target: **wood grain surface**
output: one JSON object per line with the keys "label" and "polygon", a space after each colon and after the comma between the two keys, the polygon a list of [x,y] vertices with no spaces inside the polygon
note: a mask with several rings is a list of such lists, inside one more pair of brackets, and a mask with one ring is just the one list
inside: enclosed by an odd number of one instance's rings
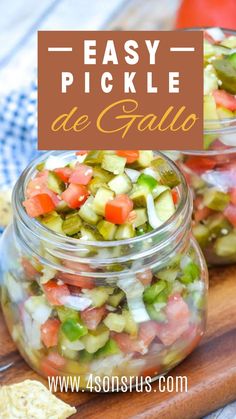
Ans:
{"label": "wood grain surface", "polygon": [[[125,393],[105,394],[77,393],[57,394],[62,399],[77,407],[77,413],[72,418],[88,419],[93,418],[99,419],[104,418],[121,419],[130,418],[189,419],[200,418],[206,414],[236,399],[236,266],[222,269],[215,269],[210,272],[209,310],[207,332],[199,347],[181,364],[169,373],[174,377],[182,375],[188,377],[188,393],[162,393],[158,392],[158,384],[154,382],[151,393]],[[46,384],[47,383],[28,367],[17,351],[7,331],[1,315],[0,322],[0,367],[6,366],[5,370],[0,373],[0,384],[8,384],[18,382],[27,378],[38,379]]]}

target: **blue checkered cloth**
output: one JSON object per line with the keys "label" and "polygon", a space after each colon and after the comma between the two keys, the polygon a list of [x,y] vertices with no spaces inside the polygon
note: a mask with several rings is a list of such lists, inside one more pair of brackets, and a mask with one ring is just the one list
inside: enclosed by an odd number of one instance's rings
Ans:
{"label": "blue checkered cloth", "polygon": [[37,89],[35,84],[32,84],[28,90],[27,89],[22,92],[13,92],[1,100],[0,105],[0,189],[9,188],[13,186],[18,177],[30,161],[39,153],[37,150],[37,126],[36,122],[37,118]]}

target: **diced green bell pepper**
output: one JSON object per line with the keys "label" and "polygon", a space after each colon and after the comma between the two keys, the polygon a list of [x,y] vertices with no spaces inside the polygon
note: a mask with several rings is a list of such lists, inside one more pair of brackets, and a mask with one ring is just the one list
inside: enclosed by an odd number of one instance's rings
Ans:
{"label": "diced green bell pepper", "polygon": [[166,288],[166,282],[162,280],[160,280],[158,281],[152,285],[149,286],[144,290],[143,297],[144,302],[150,304],[154,302],[159,294]]}
{"label": "diced green bell pepper", "polygon": [[144,173],[141,173],[137,181],[137,185],[138,184],[144,187],[148,188],[148,189],[150,192],[156,187],[158,182],[157,181],[154,177]]}
{"label": "diced green bell pepper", "polygon": [[88,329],[82,324],[77,321],[73,318],[68,318],[70,319],[67,319],[62,323],[61,328],[62,332],[64,333],[68,340],[72,341],[72,342],[77,340],[84,336],[88,333]]}

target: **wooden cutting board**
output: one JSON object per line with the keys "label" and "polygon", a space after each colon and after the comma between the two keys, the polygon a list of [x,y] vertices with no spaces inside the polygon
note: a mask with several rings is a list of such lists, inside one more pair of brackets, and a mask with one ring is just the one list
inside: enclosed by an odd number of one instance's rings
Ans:
{"label": "wooden cutting board", "polygon": [[[61,398],[77,408],[77,414],[73,418],[87,419],[92,418],[107,418],[120,419],[131,418],[190,419],[199,418],[212,411],[236,399],[236,266],[222,269],[214,269],[210,273],[209,311],[207,332],[199,347],[180,365],[171,372],[172,377],[182,375],[188,377],[188,393],[161,393],[157,391],[157,383],[153,384],[151,393],[125,393],[105,394],[77,393],[57,394]],[[28,367],[17,351],[7,331],[1,315],[0,322],[0,367],[7,366],[5,370],[0,373],[0,384],[8,384],[21,381],[27,378],[38,379],[46,384],[47,383]]]}

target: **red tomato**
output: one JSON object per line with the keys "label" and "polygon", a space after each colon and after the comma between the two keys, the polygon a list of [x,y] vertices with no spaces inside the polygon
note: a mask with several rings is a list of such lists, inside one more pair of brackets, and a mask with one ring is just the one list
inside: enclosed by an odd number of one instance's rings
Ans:
{"label": "red tomato", "polygon": [[147,269],[145,272],[140,273],[139,272],[136,276],[139,281],[144,285],[146,285],[144,286],[150,285],[151,282],[153,277],[151,269]]}
{"label": "red tomato", "polygon": [[79,274],[81,272],[93,272],[93,269],[87,264],[85,264],[73,261],[68,260],[64,260],[63,263],[64,266],[76,272],[78,272],[78,274],[71,274],[73,273],[60,272],[59,276],[64,282],[73,286],[74,286],[87,289],[91,289],[95,287],[94,279],[91,277],[87,277],[80,275]]}
{"label": "red tomato", "polygon": [[230,200],[232,203],[232,204],[236,206],[236,186],[234,189],[233,187],[230,191]]}
{"label": "red tomato", "polygon": [[45,323],[41,325],[41,339],[44,344],[47,348],[52,347],[57,345],[58,341],[58,336],[60,325],[60,321],[57,319],[48,319]]}
{"label": "red tomato", "polygon": [[147,349],[156,336],[156,328],[157,324],[156,321],[151,320],[140,324],[138,338],[139,341],[143,346],[144,352],[146,347],[146,349]]}
{"label": "red tomato", "polygon": [[202,203],[198,204],[194,202],[194,206],[196,209],[194,211],[194,219],[197,223],[208,218],[214,211],[206,207],[204,207]]}
{"label": "red tomato", "polygon": [[131,199],[126,195],[119,195],[112,200],[108,201],[105,207],[105,219],[110,222],[116,224],[122,224],[126,222],[131,211],[132,211],[133,207],[133,203]]}
{"label": "red tomato", "polygon": [[68,188],[61,194],[61,198],[67,203],[69,207],[75,209],[81,207],[86,200],[87,200],[89,193],[86,187],[83,185],[70,184]]}
{"label": "red tomato", "polygon": [[38,173],[34,179],[30,180],[27,186],[26,191],[26,196],[27,198],[31,198],[37,195],[42,194],[46,194],[50,196],[55,205],[56,206],[59,202],[60,201],[56,194],[48,188],[48,170],[44,170],[44,171]]}
{"label": "red tomato", "polygon": [[231,224],[235,227],[236,227],[236,206],[235,206],[231,204],[229,205],[228,205],[224,211],[224,214],[225,216]]}
{"label": "red tomato", "polygon": [[93,278],[89,277],[85,277],[80,275],[72,274],[64,272],[61,272],[59,275],[59,279],[63,280],[66,284],[78,287],[85,289],[91,289],[95,287],[94,281]]}
{"label": "red tomato", "polygon": [[61,356],[57,353],[51,352],[48,356],[43,358],[41,362],[41,370],[43,374],[47,377],[54,376],[58,376],[62,374],[63,372],[64,367],[66,363],[66,359]]}
{"label": "red tomato", "polygon": [[188,329],[190,320],[190,314],[188,306],[181,296],[177,294],[170,297],[167,304],[166,311],[168,323],[160,324],[156,323],[156,329],[158,338],[161,340],[164,345],[171,345]]}
{"label": "red tomato", "polygon": [[46,297],[50,304],[55,305],[63,305],[63,297],[70,295],[69,289],[68,289],[67,285],[63,284],[58,284],[58,283],[51,280],[50,281],[43,285],[44,290]]}
{"label": "red tomato", "polygon": [[213,93],[214,98],[217,106],[221,106],[228,109],[232,111],[236,110],[236,97],[229,93],[224,90],[215,90]]}
{"label": "red tomato", "polygon": [[59,177],[63,182],[67,183],[72,173],[72,169],[68,167],[61,167],[63,168],[58,168],[54,169],[54,171]]}
{"label": "red tomato", "polygon": [[39,273],[34,267],[31,263],[26,257],[22,257],[21,261],[21,265],[27,278],[32,279],[34,279]]}
{"label": "red tomato", "polygon": [[71,175],[69,179],[69,183],[71,183],[79,185],[87,185],[91,179],[93,175],[93,169],[90,167],[84,164],[76,164],[75,168]]}
{"label": "red tomato", "polygon": [[127,162],[128,163],[132,163],[136,161],[139,157],[139,151],[137,150],[117,150],[116,153],[118,156],[126,158]]}
{"label": "red tomato", "polygon": [[46,169],[45,171],[39,172],[36,176],[35,178],[31,179],[27,185],[26,192],[26,194],[25,192],[27,198],[30,198],[41,193],[45,193],[45,187],[47,186],[48,172]]}
{"label": "red tomato", "polygon": [[212,26],[218,26],[226,28],[236,28],[236,4],[235,0],[183,0],[180,7],[177,15],[176,24],[175,23],[176,28]]}
{"label": "red tomato", "polygon": [[85,310],[80,313],[82,321],[84,322],[88,329],[93,330],[95,330],[99,324],[105,316],[107,312],[105,306],[101,306],[103,307],[89,309],[89,308]]}
{"label": "red tomato", "polygon": [[30,198],[23,202],[23,206],[25,207],[26,211],[29,216],[34,218],[47,213],[50,212],[55,209],[55,205],[51,198],[48,194],[39,194],[35,196],[31,198]]}
{"label": "red tomato", "polygon": [[219,140],[221,139],[217,139],[213,141],[210,145],[209,150],[224,150],[230,148],[224,144]]}
{"label": "red tomato", "polygon": [[186,159],[185,164],[189,169],[195,173],[200,174],[208,170],[210,170],[214,168],[216,164],[216,162],[214,158],[212,157],[194,156],[190,156]]}
{"label": "red tomato", "polygon": [[179,197],[178,191],[175,189],[174,188],[171,192],[172,194],[172,198],[175,205],[178,203]]}
{"label": "red tomato", "polygon": [[113,339],[115,340],[119,347],[121,351],[125,353],[140,352],[141,348],[140,347],[140,343],[138,340],[134,339],[131,338],[129,334],[125,333],[116,333],[114,332],[111,334]]}

